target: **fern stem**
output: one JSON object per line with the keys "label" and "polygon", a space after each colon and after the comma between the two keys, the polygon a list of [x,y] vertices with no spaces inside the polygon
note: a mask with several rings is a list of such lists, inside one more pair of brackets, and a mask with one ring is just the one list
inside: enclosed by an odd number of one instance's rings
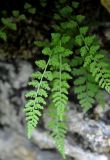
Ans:
{"label": "fern stem", "polygon": [[[60,101],[61,99],[61,88],[62,76],[61,78],[62,70],[62,58],[61,53],[59,59],[60,57]],[[60,42],[60,47],[61,45],[61,40]]]}
{"label": "fern stem", "polygon": [[62,76],[61,78],[62,70],[62,56],[60,54],[60,95],[61,93],[61,86]]}
{"label": "fern stem", "polygon": [[42,83],[44,75],[46,71],[50,61],[50,56],[49,58],[46,65],[41,78],[37,91],[36,95],[38,95],[38,93]]}
{"label": "fern stem", "polygon": [[62,77],[62,57],[60,53],[60,102],[61,100],[61,96],[62,92],[61,87],[62,79],[61,75]]}
{"label": "fern stem", "polygon": [[87,50],[89,51],[89,48],[86,42],[85,41],[84,37],[80,31],[80,28],[77,22],[78,29],[83,41]]}

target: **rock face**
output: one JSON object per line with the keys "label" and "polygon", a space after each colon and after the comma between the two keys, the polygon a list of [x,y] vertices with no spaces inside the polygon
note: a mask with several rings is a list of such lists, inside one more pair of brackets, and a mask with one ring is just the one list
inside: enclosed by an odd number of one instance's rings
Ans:
{"label": "rock face", "polygon": [[[24,124],[24,120],[23,107],[25,103],[25,99],[24,94],[28,90],[27,83],[33,71],[33,68],[30,62],[22,61],[15,61],[14,63],[10,62],[0,61],[0,159],[3,160],[44,160],[62,160],[61,156],[56,152],[55,147],[53,140],[50,136],[47,128],[48,118],[46,111],[43,116],[43,125],[40,125],[38,130],[37,128],[33,133],[32,140],[27,140],[25,130]],[[67,135],[67,139],[65,141],[65,150],[68,160],[74,159],[75,160],[110,160],[110,126],[108,112],[109,114],[109,101],[104,110],[100,110],[99,107],[95,107],[94,114],[97,113],[99,118],[97,120],[94,118],[91,119],[88,115],[85,116],[82,112],[78,112],[76,109],[75,104],[71,103],[68,104],[69,110],[67,114],[68,118],[68,125],[69,131]],[[106,98],[109,99],[109,97]]]}
{"label": "rock face", "polygon": [[11,125],[12,128],[19,131],[20,132],[22,131],[22,127],[20,121],[22,121],[23,117],[23,112],[22,110],[25,102],[24,95],[24,94],[26,90],[27,82],[33,70],[31,64],[28,63],[24,61],[20,61],[13,64],[5,62],[0,62],[0,100],[0,113],[1,111],[0,121],[1,125]]}
{"label": "rock face", "polygon": [[13,132],[11,131],[5,130],[5,132],[1,131],[0,134],[0,155],[1,159],[6,160],[4,159],[11,160],[15,158],[17,160],[26,160],[24,159],[31,160],[36,159],[36,155],[35,152],[32,151],[32,147],[33,148],[30,144],[29,146],[29,143],[24,137],[17,134],[15,133],[17,132]]}
{"label": "rock face", "polygon": [[45,160],[43,159],[48,160],[52,160],[52,156],[54,159],[55,160],[62,160],[62,158],[56,153],[48,151],[43,151],[41,150],[37,147],[28,141],[23,135],[19,134],[15,131],[9,129],[5,129],[5,131],[0,131],[0,159],[5,160]]}

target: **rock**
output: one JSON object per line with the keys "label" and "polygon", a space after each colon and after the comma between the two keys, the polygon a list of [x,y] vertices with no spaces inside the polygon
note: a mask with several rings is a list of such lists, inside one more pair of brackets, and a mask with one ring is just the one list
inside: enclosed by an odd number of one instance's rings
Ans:
{"label": "rock", "polygon": [[33,148],[26,139],[22,136],[21,136],[15,132],[9,131],[0,131],[0,158],[3,160],[37,160],[36,157],[36,153],[34,149],[34,151],[32,150]]}
{"label": "rock", "polygon": [[82,136],[85,141],[88,142],[89,149],[90,147],[93,152],[102,153],[104,153],[105,151],[105,153],[110,151],[110,146],[108,142],[109,142],[110,138],[110,125],[106,125],[105,123],[100,120],[96,121],[88,118],[86,119],[84,119],[84,115],[81,113],[76,112],[78,111],[72,110],[68,112],[68,123],[69,131],[73,133],[77,133]]}
{"label": "rock", "polygon": [[20,60],[22,61],[15,61],[14,64],[12,64],[5,62],[0,62],[0,71],[1,69],[0,73],[1,72],[0,76],[2,79],[10,84],[11,84],[12,87],[16,89],[21,89],[19,88],[26,87],[27,85],[27,83],[33,71],[32,65],[28,62],[24,61]]}
{"label": "rock", "polygon": [[33,131],[33,134],[32,139],[33,143],[37,144],[41,149],[51,149],[55,148],[55,146],[53,142],[52,137],[51,138],[47,132],[43,132],[38,130],[37,131]]}
{"label": "rock", "polygon": [[0,103],[0,114],[1,112],[0,121],[1,125],[7,125],[14,129],[19,131],[20,132],[24,132],[23,127],[21,124],[21,120],[22,122],[24,118],[23,112],[23,109],[25,101],[25,97],[24,94],[26,91],[25,87],[27,86],[27,83],[30,77],[33,70],[31,65],[29,62],[23,61],[16,61],[12,64],[8,62],[2,61],[0,63],[0,78],[1,76],[0,83]]}
{"label": "rock", "polygon": [[[56,152],[54,153],[47,151],[42,151],[44,152],[40,151],[38,157],[37,155],[37,160],[63,160],[60,155],[59,156]],[[69,159],[68,158],[68,160],[69,160]]]}
{"label": "rock", "polygon": [[[107,155],[102,154],[98,154],[93,152],[83,150],[80,146],[76,145],[71,145],[66,139],[65,144],[65,154],[71,157],[75,158],[75,160],[109,160],[107,156]],[[44,145],[44,149],[47,143],[48,149],[56,148],[55,147],[54,143],[52,139],[48,134],[47,132],[43,132],[36,130],[34,130],[32,137],[34,141],[33,142],[37,144],[39,146],[41,146],[42,143],[42,149],[43,147],[43,143]],[[40,137],[43,137],[41,138],[39,138],[39,137],[40,134]]]}
{"label": "rock", "polygon": [[13,86],[14,88],[18,89],[22,87],[26,87],[29,79],[30,78],[33,71],[32,66],[31,64],[26,62],[27,61],[21,61],[18,63],[18,67],[19,73],[17,74],[16,75],[13,80],[14,81]]}
{"label": "rock", "polygon": [[107,40],[110,40],[110,29],[105,29],[104,34]]}
{"label": "rock", "polygon": [[[101,119],[97,120],[97,121],[93,119],[89,119],[88,117],[84,118],[84,113],[80,112],[79,112],[75,109],[72,108],[75,108],[74,105],[74,104],[70,104],[69,103],[68,107],[72,109],[69,110],[67,114],[68,118],[68,128],[69,132],[73,134],[77,134],[78,136],[82,137],[83,141],[78,143],[81,144],[82,147],[86,149],[86,148],[90,148],[92,151],[93,152],[102,153],[106,153],[110,152],[110,125],[106,125]],[[47,126],[49,119],[47,115],[48,113],[48,109],[47,112],[44,113],[44,120],[45,126],[47,129]],[[72,137],[74,144],[75,142],[75,137],[74,136]],[[72,107],[69,107],[69,104],[71,106]]]}
{"label": "rock", "polygon": [[15,110],[13,105],[10,105],[9,101],[5,100],[5,101],[2,99],[0,99],[0,114],[1,112],[0,120],[1,126],[2,124],[5,128],[5,126],[9,126],[13,129],[15,129],[19,131],[17,132],[22,132],[23,130],[23,128],[21,124],[20,123],[19,117],[17,116],[16,111],[17,110]]}
{"label": "rock", "polygon": [[3,160],[53,160],[51,159],[58,160],[63,160],[59,154],[57,154],[54,150],[54,152],[43,150],[39,150],[39,148],[33,144],[28,140],[22,134],[18,134],[18,133],[9,129],[6,129],[3,131],[0,130],[0,158]]}

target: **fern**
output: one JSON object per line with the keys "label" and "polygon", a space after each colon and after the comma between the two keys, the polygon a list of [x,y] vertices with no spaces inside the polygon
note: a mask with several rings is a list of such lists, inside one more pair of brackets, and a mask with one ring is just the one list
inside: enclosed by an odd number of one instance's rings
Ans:
{"label": "fern", "polygon": [[52,137],[53,137],[55,141],[55,146],[56,144],[57,148],[64,158],[65,158],[65,137],[67,130],[67,128],[65,123],[65,119],[64,117],[64,121],[59,121],[57,115],[57,111],[56,107],[52,104],[50,106],[49,104],[48,114],[49,112],[48,116],[49,114],[50,120],[48,124],[48,126],[52,131]]}
{"label": "fern", "polygon": [[43,108],[43,106],[41,106],[46,104],[45,98],[48,96],[47,91],[50,90],[47,80],[52,80],[52,75],[50,71],[47,71],[47,68],[49,64],[50,58],[47,63],[43,60],[38,61],[37,60],[36,65],[39,67],[43,70],[44,69],[43,73],[39,72],[39,71],[35,73],[32,74],[33,80],[30,82],[29,83],[30,86],[37,88],[37,91],[31,91],[26,94],[26,98],[29,98],[29,100],[27,104],[25,105],[25,109],[24,109],[26,116],[27,124],[27,128],[28,138],[30,138],[32,134],[33,129],[35,128],[38,123],[39,119],[39,118],[41,115],[41,111]]}
{"label": "fern", "polygon": [[57,109],[57,114],[59,118],[58,118],[61,122],[64,118],[64,115],[65,107],[68,101],[68,96],[67,98],[68,90],[69,86],[67,82],[71,77],[67,71],[70,71],[70,68],[66,68],[65,66],[69,66],[68,63],[65,63],[63,62],[65,57],[67,57],[71,54],[73,53],[70,50],[66,49],[65,48],[61,46],[61,40],[59,46],[54,47],[54,55],[53,57],[55,62],[58,62],[54,64],[55,63],[50,64],[52,65],[52,70],[54,70],[53,74],[53,78],[52,95],[52,100],[55,105]]}
{"label": "fern", "polygon": [[64,122],[60,121],[55,121],[55,118],[54,121],[54,125],[52,126],[53,128],[53,132],[52,137],[53,135],[55,142],[55,146],[56,144],[57,148],[64,158],[65,158],[65,146],[64,148],[65,144],[65,135],[67,131],[66,127]]}
{"label": "fern", "polygon": [[95,102],[95,100],[97,100],[100,104],[104,105],[104,101],[102,97],[102,103],[101,101],[99,97],[100,96],[97,96],[97,99],[96,96],[97,95],[101,95],[101,91],[99,87],[90,73],[88,69],[89,68],[86,68],[82,66],[83,61],[80,56],[79,58],[78,56],[76,57],[74,57],[74,61],[73,59],[71,63],[72,63],[73,71],[72,70],[73,76],[75,76],[74,84],[75,86],[74,91],[77,95],[77,99],[78,98],[80,103],[83,108],[83,110],[87,112],[91,107],[92,109],[92,107]]}
{"label": "fern", "polygon": [[[49,98],[50,106],[48,111],[51,118],[48,126],[51,130],[57,148],[65,159],[65,137],[67,132],[66,117],[68,99],[69,87],[70,89],[69,80],[74,79],[73,83],[74,93],[76,94],[80,104],[84,111],[87,112],[94,105],[96,101],[104,106],[104,102],[102,94],[102,89],[104,89],[110,93],[110,75],[109,64],[107,61],[105,51],[101,49],[98,41],[95,35],[88,35],[89,28],[83,24],[85,17],[81,15],[75,15],[75,11],[80,4],[76,2],[71,2],[71,8],[68,4],[67,6],[64,5],[68,2],[65,0],[60,0],[59,3],[61,5],[57,5],[58,12],[54,16],[55,24],[52,26],[54,31],[51,35],[51,41],[42,42],[40,41],[35,41],[34,44],[40,47],[44,47],[42,51],[43,56],[45,60],[40,60],[36,62],[36,63],[40,70],[32,74],[32,81],[28,84],[36,88],[25,95],[29,100],[26,105],[25,108],[28,132],[28,137],[30,138],[33,130],[37,125],[43,110],[46,103],[46,98]],[[46,63],[46,60],[48,56],[48,60]],[[62,8],[62,6],[66,6]]]}
{"label": "fern", "polygon": [[82,66],[87,67],[89,67],[90,72],[91,72],[93,77],[94,77],[96,82],[98,82],[100,87],[105,88],[106,91],[110,93],[110,75],[109,64],[108,64],[104,55],[104,50],[100,49],[100,45],[98,44],[95,36],[93,35],[94,36],[90,36],[84,37],[83,31],[82,33],[79,27],[78,27],[80,31],[80,35],[83,42],[84,42],[82,48],[81,46],[80,53],[81,55],[84,59],[84,65]]}
{"label": "fern", "polygon": [[68,50],[70,49],[65,49],[62,45],[68,42],[69,40],[69,38],[65,36],[65,37],[62,38],[60,34],[55,34],[55,33],[51,35],[53,40],[52,45],[53,49],[53,55],[51,61],[51,69],[53,72],[53,81],[51,85],[52,87],[52,94],[51,96],[52,102],[54,105],[54,109],[55,107],[56,115],[54,111],[54,114],[55,116],[50,125],[53,131],[52,135],[55,141],[56,146],[57,148],[63,156],[64,158],[64,139],[66,132],[66,126],[64,122],[65,116],[66,106],[68,102],[68,87],[69,89],[68,80],[72,78],[71,77],[68,72],[72,71],[71,70],[67,62],[64,63],[66,57],[67,57],[72,54],[72,51]]}
{"label": "fern", "polygon": [[[42,104],[45,105],[46,103],[44,98],[48,96],[46,91],[50,89],[48,81],[52,81],[52,100],[56,108],[57,114],[56,113],[57,121],[57,131],[53,129],[53,138],[55,139],[55,143],[58,149],[62,154],[63,156],[64,152],[64,145],[62,145],[64,141],[65,134],[66,132],[64,122],[65,108],[68,102],[68,90],[69,86],[67,81],[72,78],[71,77],[68,72],[72,71],[71,70],[67,62],[63,62],[67,60],[65,59],[72,54],[72,51],[61,46],[68,42],[69,38],[65,36],[62,37],[60,34],[53,33],[52,36],[52,40],[50,44],[50,48],[47,47],[43,49],[42,53],[45,55],[50,57],[47,63],[43,60],[40,60],[36,62],[37,66],[43,70],[44,70],[42,74],[40,71],[32,74],[32,77],[35,79],[28,83],[30,85],[36,88],[37,86],[37,91],[30,91],[30,92],[26,94],[26,97],[31,99],[26,105],[25,109],[27,122],[28,131],[28,137],[30,138],[32,134],[32,131],[36,126],[41,115],[41,110],[43,109]],[[50,71],[46,71],[48,67],[50,67]],[[61,141],[57,141],[59,136],[59,140],[62,139]],[[29,103],[32,102],[32,104]]]}

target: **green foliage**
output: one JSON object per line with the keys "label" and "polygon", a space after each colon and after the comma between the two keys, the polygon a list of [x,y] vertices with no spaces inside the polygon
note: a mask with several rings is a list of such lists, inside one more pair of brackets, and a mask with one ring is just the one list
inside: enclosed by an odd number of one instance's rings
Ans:
{"label": "green foliage", "polygon": [[[47,64],[45,60],[42,60],[36,61],[37,66],[43,70],[44,70],[43,73],[39,71],[33,74],[32,73],[32,77],[37,79],[38,80],[33,80],[28,84],[36,88],[37,86],[37,91],[31,91],[25,95],[29,98],[29,100],[25,107],[26,118],[27,120],[28,133],[28,137],[30,137],[32,133],[32,131],[38,123],[39,117],[41,115],[41,111],[39,114],[38,109],[43,109],[43,104],[39,103],[39,98],[41,99],[42,97],[43,102],[47,102],[43,99],[48,96],[47,90],[52,87],[51,92],[51,100],[54,105],[56,112],[55,118],[57,119],[56,124],[57,122],[57,126],[56,130],[55,127],[52,134],[55,140],[55,143],[58,149],[64,157],[64,139],[66,132],[66,126],[64,122],[65,116],[66,107],[68,102],[68,87],[69,89],[68,80],[72,78],[71,77],[69,73],[71,69],[66,59],[68,57],[72,54],[72,50],[66,49],[63,45],[69,41],[69,40],[68,36],[63,36],[62,38],[61,34],[55,33],[52,34],[52,39],[50,43],[50,47],[46,47],[42,50],[42,54],[43,54],[49,57]],[[36,105],[40,105],[41,108],[36,108]],[[53,124],[56,121],[52,121]],[[47,69],[50,68],[48,72]],[[33,102],[33,104],[31,103],[29,102]],[[50,81],[51,83],[48,82]],[[36,112],[37,109],[37,114]]]}
{"label": "green foliage", "polygon": [[[104,105],[103,104],[103,100],[101,103],[100,98],[100,97],[95,98],[97,94],[100,94],[100,89],[96,82],[95,82],[93,77],[89,72],[87,68],[83,67],[83,66],[79,66],[79,63],[80,62],[80,65],[82,64],[81,61],[80,57],[75,57],[73,61],[72,60],[73,67],[72,65],[73,69],[73,77],[74,75],[76,79],[74,80],[74,84],[75,86],[74,91],[77,95],[78,100],[79,98],[79,104],[80,102],[81,106],[85,112],[89,110],[91,107],[92,109],[92,107],[95,102],[96,99],[98,102],[98,104],[100,100],[100,104]],[[79,62],[78,62],[76,61],[80,61]],[[79,68],[76,68],[77,67]]]}
{"label": "green foliage", "polygon": [[4,40],[5,42],[7,40],[7,36],[6,32],[5,32],[1,30],[0,31],[0,38]]}
{"label": "green foliage", "polygon": [[83,47],[81,47],[80,52],[81,56],[84,58],[84,62],[83,66],[89,68],[89,70],[94,78],[96,82],[98,82],[100,87],[105,89],[109,94],[110,92],[110,72],[109,63],[107,63],[107,61],[105,57],[105,53],[104,50],[100,49],[100,45],[95,41],[97,41],[95,36],[84,37],[84,35],[80,32],[82,38],[84,43],[83,42]]}
{"label": "green foliage", "polygon": [[5,27],[6,27],[12,30],[16,31],[17,28],[15,23],[12,22],[11,19],[7,18],[2,18],[1,20]]}
{"label": "green foliage", "polygon": [[[89,35],[89,30],[88,26],[84,25],[84,21],[85,17],[81,15],[75,15],[75,11],[80,4],[76,2],[71,3],[72,8],[68,5],[66,6],[67,0],[60,0],[57,13],[53,16],[55,23],[53,27],[54,33],[51,34],[51,41],[42,42],[40,41],[35,41],[34,44],[43,48],[42,53],[44,60],[35,61],[39,69],[38,71],[32,74],[32,81],[28,84],[35,88],[35,89],[26,94],[28,101],[25,106],[26,120],[27,120],[28,136],[30,138],[33,130],[37,125],[39,120],[42,113],[41,110],[44,109],[44,105],[47,103],[46,98],[49,98],[50,106],[48,111],[51,119],[48,125],[52,132],[53,137],[57,148],[65,159],[65,138],[67,131],[66,120],[66,116],[69,90],[70,86],[68,82],[73,81],[73,87],[75,95],[76,93],[80,104],[84,111],[87,112],[96,102],[104,106],[104,102],[102,93],[102,89],[105,89],[110,94],[110,67],[106,57],[105,51],[101,49],[100,45],[95,35]],[[27,4],[24,9],[28,9],[32,7]],[[63,8],[60,6],[65,6]],[[46,63],[46,58],[48,60]]]}
{"label": "green foliage", "polygon": [[57,109],[52,102],[49,106],[48,111],[48,115],[50,118],[50,120],[48,124],[48,128],[52,130],[52,134],[51,134],[55,141],[55,146],[56,144],[57,148],[64,158],[65,158],[65,137],[67,130],[67,128],[65,124],[65,117],[63,121],[59,121],[58,118],[59,117],[55,115],[57,115]]}
{"label": "green foliage", "polygon": [[46,7],[47,3],[47,0],[40,0],[40,3],[42,7]]}
{"label": "green foliage", "polygon": [[24,9],[28,11],[29,13],[34,14],[36,13],[36,8],[32,7],[32,5],[28,3],[25,3],[24,8]]}
{"label": "green foliage", "polygon": [[17,10],[13,10],[12,13],[13,17],[16,18],[17,18],[17,20],[21,21],[22,20],[26,20],[26,16],[23,14],[19,14],[21,13]]}
{"label": "green foliage", "polygon": [[5,11],[3,11],[4,18],[3,16],[1,19],[1,21],[2,25],[1,23],[0,33],[0,37],[3,41],[7,41],[8,35],[7,37],[8,33],[7,30],[11,30],[15,32],[16,30],[17,32],[17,26],[21,21],[25,21],[27,20],[26,13],[32,14],[32,15],[36,13],[36,8],[32,7],[32,5],[28,3],[25,3],[24,8],[24,13],[20,13],[20,11],[18,10],[13,10],[12,12],[12,16],[8,17],[5,16],[7,16],[7,12]]}
{"label": "green foliage", "polygon": [[37,91],[33,90],[27,93],[26,96],[26,97],[30,99],[29,100],[25,107],[25,109],[24,109],[26,114],[27,126],[28,134],[28,138],[30,138],[33,130],[36,126],[39,120],[39,118],[41,115],[41,111],[43,108],[43,106],[41,106],[46,104],[45,99],[48,95],[47,91],[50,89],[47,81],[52,79],[52,74],[49,70],[48,72],[47,69],[49,62],[50,58],[46,64],[46,61],[42,60],[36,62],[36,65],[42,70],[44,69],[43,73],[39,72],[33,73],[32,76],[33,78],[31,82],[29,82],[29,85],[33,87],[37,88]]}
{"label": "green foliage", "polygon": [[18,17],[20,13],[18,10],[13,10],[12,13],[14,17]]}

